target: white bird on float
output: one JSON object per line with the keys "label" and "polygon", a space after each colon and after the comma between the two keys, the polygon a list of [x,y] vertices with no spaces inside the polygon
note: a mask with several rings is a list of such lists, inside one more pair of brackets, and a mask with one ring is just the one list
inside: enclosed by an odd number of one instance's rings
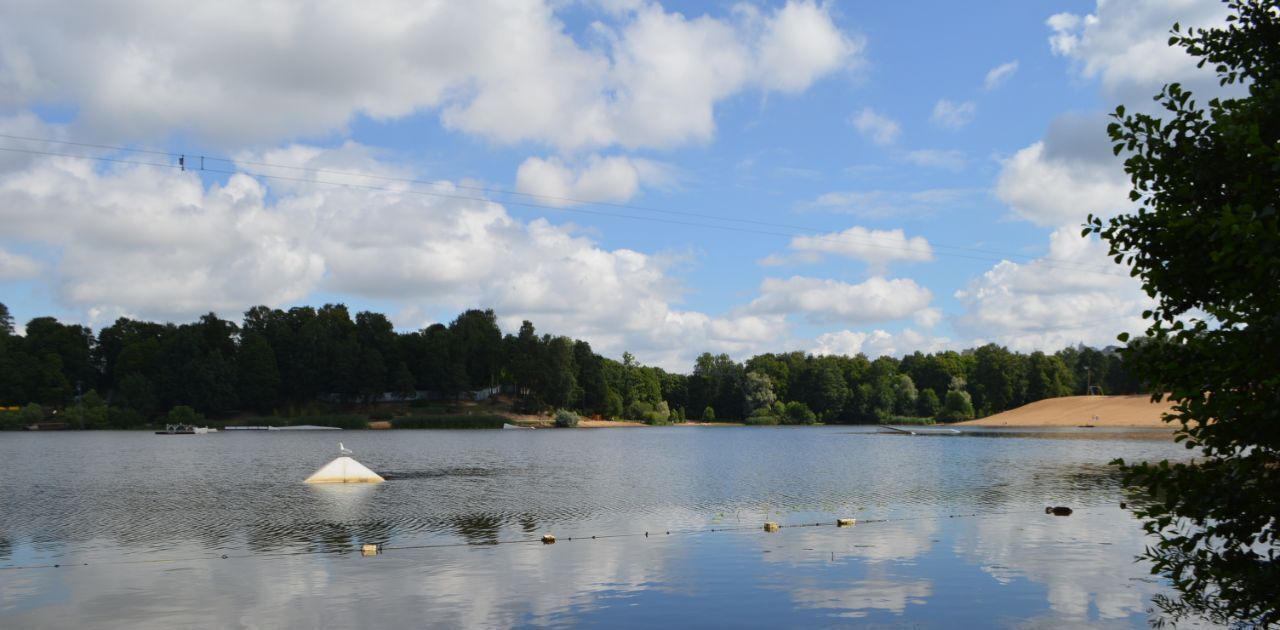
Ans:
{"label": "white bird on float", "polygon": [[339,442],[339,446],[340,454],[345,455],[349,455],[353,453],[353,451],[344,447],[342,442]]}

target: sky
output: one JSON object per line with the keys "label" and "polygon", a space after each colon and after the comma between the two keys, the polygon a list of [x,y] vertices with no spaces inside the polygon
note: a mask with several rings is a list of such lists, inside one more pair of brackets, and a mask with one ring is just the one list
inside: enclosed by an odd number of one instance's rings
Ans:
{"label": "sky", "polygon": [[600,353],[686,373],[701,352],[727,353],[739,361],[762,352],[893,355],[1000,344],[1021,352],[1113,344],[1118,332],[1140,332],[1150,300],[1099,240],[1080,237],[1085,218],[1130,211],[1128,179],[1104,132],[1115,105],[1150,111],[1160,85],[1179,80],[1201,96],[1217,89],[1213,77],[1167,41],[1171,25],[1221,25],[1226,10],[1215,0],[921,2],[650,2],[641,0],[397,1],[230,0],[198,4],[151,1],[46,3],[0,0],[0,299],[19,324],[46,315],[98,329],[123,316],[183,324],[211,311],[237,322],[248,307],[334,304],[386,313],[402,332],[449,321],[467,308],[493,308],[507,333],[530,319],[540,332],[585,339]]}

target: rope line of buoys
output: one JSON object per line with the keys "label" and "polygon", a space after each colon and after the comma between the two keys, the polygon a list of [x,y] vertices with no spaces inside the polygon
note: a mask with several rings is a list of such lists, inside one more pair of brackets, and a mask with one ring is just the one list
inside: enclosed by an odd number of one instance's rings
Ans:
{"label": "rope line of buoys", "polygon": [[[0,566],[0,571],[71,568],[105,565],[133,565],[187,562],[204,560],[290,557],[308,555],[359,553],[366,557],[380,555],[388,551],[399,551],[524,544],[550,545],[557,543],[558,538],[550,533],[536,538],[492,541],[480,543],[470,542],[458,542],[412,545],[387,545],[376,543],[364,543],[348,548],[288,551],[241,554],[213,554],[174,558],[161,558],[49,564]],[[863,525],[933,520],[1033,514],[1046,512],[1011,511],[1007,512],[980,512],[932,516],[867,519],[839,518],[834,521],[786,524],[769,521],[764,523],[763,532],[771,533],[786,529],[830,527],[839,528]],[[750,526],[724,526],[705,528],[590,535],[577,537],[579,541],[658,536],[685,535],[728,532],[762,531],[760,525]],[[564,542],[574,542],[574,537],[565,537]]]}

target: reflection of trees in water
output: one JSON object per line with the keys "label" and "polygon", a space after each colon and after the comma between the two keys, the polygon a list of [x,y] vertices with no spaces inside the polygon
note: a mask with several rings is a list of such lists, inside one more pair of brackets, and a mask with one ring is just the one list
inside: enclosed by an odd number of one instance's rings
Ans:
{"label": "reflection of trees in water", "polygon": [[502,516],[488,513],[478,513],[453,517],[449,519],[450,529],[469,544],[497,544],[503,523]]}
{"label": "reflection of trees in water", "polygon": [[519,516],[519,523],[523,532],[531,534],[537,532],[539,528],[539,522],[533,514],[526,514]]}
{"label": "reflection of trees in water", "polygon": [[0,558],[7,559],[12,555],[12,543],[8,538],[0,537]]}
{"label": "reflection of trees in water", "polygon": [[323,522],[319,523],[284,523],[260,522],[249,525],[245,532],[245,544],[252,552],[265,553],[295,550],[309,552],[332,552],[351,551],[366,543],[384,543],[391,539],[396,530],[396,525],[383,519],[354,523]]}

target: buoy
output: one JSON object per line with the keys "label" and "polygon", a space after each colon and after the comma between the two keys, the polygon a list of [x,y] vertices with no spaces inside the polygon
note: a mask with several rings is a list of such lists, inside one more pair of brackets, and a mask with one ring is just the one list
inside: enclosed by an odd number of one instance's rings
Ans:
{"label": "buoy", "polygon": [[541,541],[545,544],[553,544],[556,542],[556,538],[553,535],[547,534],[542,536]]}
{"label": "buoy", "polygon": [[773,522],[765,522],[764,525],[764,531],[769,532],[777,532],[780,528],[780,524]]}
{"label": "buoy", "polygon": [[385,479],[350,457],[345,455],[334,459],[305,480],[305,483],[313,484],[326,483],[382,483]]}
{"label": "buoy", "polygon": [[856,518],[842,518],[841,519],[837,519],[836,523],[837,527],[848,527],[852,526],[856,524]]}
{"label": "buoy", "polygon": [[381,551],[381,546],[378,544],[369,544],[367,543],[362,545],[361,550],[361,554],[366,557],[378,555]]}
{"label": "buoy", "polygon": [[1055,507],[1045,507],[1046,514],[1052,514],[1056,516],[1069,516],[1074,512],[1071,508],[1063,506],[1057,506]]}

